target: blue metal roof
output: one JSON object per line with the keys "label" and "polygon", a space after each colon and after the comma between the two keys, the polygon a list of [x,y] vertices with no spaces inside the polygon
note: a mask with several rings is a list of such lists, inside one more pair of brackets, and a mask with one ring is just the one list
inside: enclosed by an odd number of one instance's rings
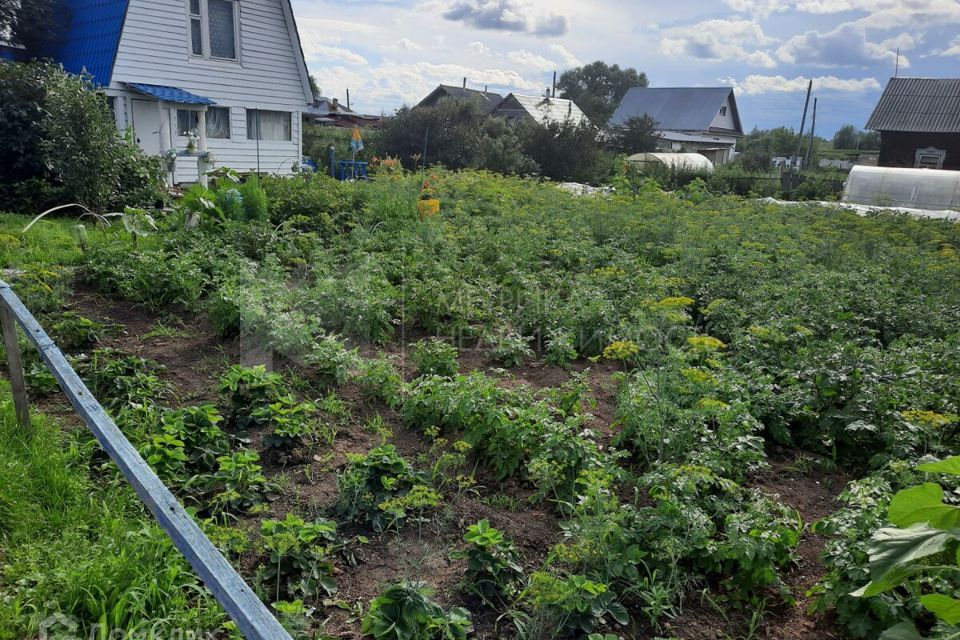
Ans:
{"label": "blue metal roof", "polygon": [[180,104],[215,105],[216,103],[211,99],[197,95],[175,87],[137,83],[127,82],[126,85],[133,90],[156,98],[162,101]]}
{"label": "blue metal roof", "polygon": [[61,63],[68,72],[79,74],[84,70],[93,77],[95,85],[106,86],[110,84],[122,30],[130,0],[63,0],[62,4],[67,20],[66,27],[60,41],[53,46],[48,56]]}
{"label": "blue metal roof", "polygon": [[726,99],[730,98],[736,130],[742,134],[742,129],[732,88],[726,87],[656,88],[634,87],[627,92],[610,121],[610,125],[622,125],[630,118],[645,115],[652,117],[658,124],[658,130],[687,131],[707,131]]}

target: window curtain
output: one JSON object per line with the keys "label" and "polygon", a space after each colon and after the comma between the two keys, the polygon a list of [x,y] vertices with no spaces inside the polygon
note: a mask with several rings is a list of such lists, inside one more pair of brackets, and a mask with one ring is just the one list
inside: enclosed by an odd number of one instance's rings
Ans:
{"label": "window curtain", "polygon": [[257,139],[257,122],[259,118],[259,139],[267,141],[292,141],[292,125],[291,114],[287,112],[256,110],[247,110],[248,139]]}
{"label": "window curtain", "polygon": [[210,39],[210,55],[214,57],[236,59],[236,37],[234,17],[234,3],[230,0],[208,0],[208,11]]}
{"label": "window curtain", "polygon": [[230,108],[220,107],[211,107],[207,109],[206,120],[206,132],[208,138],[231,138],[230,119]]}

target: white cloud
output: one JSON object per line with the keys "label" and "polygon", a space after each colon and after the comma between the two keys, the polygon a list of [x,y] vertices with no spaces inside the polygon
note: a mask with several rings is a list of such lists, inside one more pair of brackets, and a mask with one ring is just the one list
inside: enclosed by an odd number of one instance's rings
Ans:
{"label": "white cloud", "polygon": [[364,65],[368,64],[368,60],[361,55],[344,48],[317,44],[308,47],[304,45],[304,54],[308,61],[319,60],[324,60],[341,61],[348,64],[357,65]]}
{"label": "white cloud", "polygon": [[470,52],[476,55],[487,55],[490,53],[490,49],[484,43],[477,41],[472,41],[467,47]]}
{"label": "white cloud", "polygon": [[551,44],[548,48],[559,57],[564,67],[570,68],[582,66],[582,62],[571,52],[564,46],[560,44]]}
{"label": "white cloud", "polygon": [[[806,91],[810,78],[800,76],[790,79],[780,75],[769,76],[763,75],[750,75],[741,81],[731,78],[721,80],[733,86],[736,92],[751,95],[774,93],[801,92]],[[834,76],[819,76],[812,79],[814,90],[849,92],[861,92],[871,90],[879,90],[882,85],[874,78],[852,79],[845,79]]]}
{"label": "white cloud", "polygon": [[402,51],[418,51],[422,49],[420,45],[407,38],[402,38],[396,42],[396,48]]}
{"label": "white cloud", "polygon": [[[787,63],[826,67],[864,67],[879,63],[896,64],[896,47],[909,48],[913,43],[913,38],[908,34],[889,39],[879,44],[868,41],[865,29],[854,23],[846,23],[829,32],[810,31],[793,37],[776,50],[778,58]],[[900,68],[909,67],[909,60],[901,55]]]}
{"label": "white cloud", "polygon": [[716,20],[705,21],[692,25],[664,30],[660,42],[660,49],[663,54],[674,56],[686,56],[699,59],[715,61],[732,61],[743,62],[752,66],[771,68],[776,66],[776,62],[769,53],[761,48],[775,41],[768,37],[756,21],[746,20]]}
{"label": "white cloud", "polygon": [[506,55],[509,59],[524,68],[530,69],[543,72],[554,70],[558,67],[555,62],[525,49],[515,51],[511,51]]}
{"label": "white cloud", "polygon": [[364,23],[322,18],[308,17],[302,18],[298,16],[298,27],[301,34],[308,33],[321,38],[329,38],[330,34],[347,32],[357,34],[368,35],[376,33],[379,29],[374,25]]}
{"label": "white cloud", "polygon": [[948,44],[946,49],[937,52],[936,55],[941,56],[960,56],[960,36],[955,38]]}

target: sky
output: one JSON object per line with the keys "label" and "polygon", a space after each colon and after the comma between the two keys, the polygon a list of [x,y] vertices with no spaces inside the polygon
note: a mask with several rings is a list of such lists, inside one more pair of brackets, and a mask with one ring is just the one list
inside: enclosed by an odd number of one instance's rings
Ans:
{"label": "sky", "polygon": [[960,0],[334,0],[292,0],[309,69],[317,79],[324,95],[344,99],[349,88],[353,108],[369,113],[390,114],[403,105],[414,105],[440,83],[461,85],[465,76],[470,88],[540,94],[551,84],[553,73],[597,60],[645,71],[651,87],[692,86],[733,86],[744,128],[800,127],[807,80],[814,80],[814,96],[818,98],[817,133],[828,137],[844,123],[863,128],[887,80],[895,74],[899,52],[899,76],[960,78]]}

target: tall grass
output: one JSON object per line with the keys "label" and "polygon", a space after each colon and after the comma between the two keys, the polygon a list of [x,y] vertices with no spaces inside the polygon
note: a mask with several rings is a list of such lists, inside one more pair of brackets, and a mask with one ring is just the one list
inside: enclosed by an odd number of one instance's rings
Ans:
{"label": "tall grass", "polygon": [[86,637],[99,624],[97,631],[154,632],[169,635],[172,629],[215,630],[221,627],[226,617],[163,532],[144,511],[133,491],[114,474],[106,473],[101,481],[90,478],[94,446],[73,435],[67,435],[43,414],[33,413],[33,436],[29,439],[17,424],[7,383],[0,384],[0,527],[0,638],[25,638],[36,634],[43,620],[57,613],[75,620]]}

